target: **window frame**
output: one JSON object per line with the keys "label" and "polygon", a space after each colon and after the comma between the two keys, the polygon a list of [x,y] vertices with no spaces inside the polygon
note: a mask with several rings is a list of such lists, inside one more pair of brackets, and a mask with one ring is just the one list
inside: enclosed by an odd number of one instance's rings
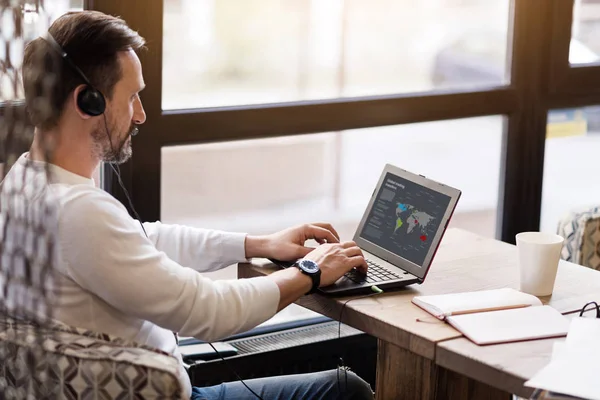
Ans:
{"label": "window frame", "polygon": [[570,65],[569,58],[570,43],[572,36],[573,12],[575,5],[575,0],[553,0],[553,23],[551,35],[553,45],[551,49],[552,53],[552,69],[549,81],[549,104],[551,108],[561,108],[582,106],[600,102],[600,63]]}

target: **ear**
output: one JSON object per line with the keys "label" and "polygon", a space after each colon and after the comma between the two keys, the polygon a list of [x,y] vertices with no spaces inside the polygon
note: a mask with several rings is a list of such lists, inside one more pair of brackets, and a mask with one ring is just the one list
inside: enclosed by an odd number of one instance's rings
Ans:
{"label": "ear", "polygon": [[73,92],[72,94],[72,98],[76,112],[80,117],[81,118],[86,120],[91,118],[93,117],[89,115],[82,111],[78,104],[77,99],[79,95],[79,93],[86,88],[86,85],[82,84],[78,86],[77,86]]}

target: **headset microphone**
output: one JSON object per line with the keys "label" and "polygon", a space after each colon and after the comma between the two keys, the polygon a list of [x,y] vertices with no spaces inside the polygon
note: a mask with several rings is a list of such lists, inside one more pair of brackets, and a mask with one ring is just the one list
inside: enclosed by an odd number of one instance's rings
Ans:
{"label": "headset microphone", "polygon": [[133,130],[130,132],[130,136],[136,136],[139,132],[139,130],[137,126],[134,126]]}

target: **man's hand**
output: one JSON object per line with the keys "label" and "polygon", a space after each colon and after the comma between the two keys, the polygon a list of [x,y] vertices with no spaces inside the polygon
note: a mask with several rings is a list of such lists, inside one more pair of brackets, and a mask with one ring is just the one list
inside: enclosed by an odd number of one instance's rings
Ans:
{"label": "man's hand", "polygon": [[352,241],[347,242],[331,244],[322,244],[303,258],[308,259],[316,262],[319,266],[321,270],[321,286],[327,286],[334,283],[342,276],[353,268],[354,268],[366,274],[368,268],[361,249]]}
{"label": "man's hand", "polygon": [[[366,273],[367,269],[367,265],[360,249],[354,242],[345,242],[341,243],[328,243],[322,244],[303,257],[315,261],[319,266],[321,270],[321,282],[320,286],[327,286],[333,283],[347,272],[354,268]],[[297,268],[286,268],[286,269],[274,272],[266,278],[271,279],[278,285],[280,292],[280,301],[278,307],[278,311],[295,301],[310,290],[312,283],[311,279]]]}
{"label": "man's hand", "polygon": [[289,228],[273,234],[264,236],[248,236],[246,239],[246,258],[258,257],[271,258],[284,261],[293,261],[304,257],[315,249],[304,245],[307,240],[313,239],[320,244],[339,242],[339,235],[331,225],[327,223],[315,223],[313,224],[305,224],[297,227]]}

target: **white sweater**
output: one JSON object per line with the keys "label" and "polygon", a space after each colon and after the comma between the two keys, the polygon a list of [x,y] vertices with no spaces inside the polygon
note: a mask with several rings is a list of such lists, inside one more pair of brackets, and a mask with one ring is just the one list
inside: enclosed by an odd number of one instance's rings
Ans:
{"label": "white sweater", "polygon": [[[144,224],[148,239],[144,234],[138,221],[130,217],[124,206],[110,195],[95,186],[92,180],[51,165],[51,190],[59,201],[58,222],[58,276],[54,317],[67,324],[114,335],[152,346],[170,353],[181,359],[173,332],[207,341],[211,341],[252,328],[270,318],[276,313],[280,295],[277,285],[266,277],[240,280],[213,281],[204,277],[199,272],[216,270],[237,262],[245,261],[244,234],[199,229],[157,222]],[[24,153],[9,173],[6,182],[10,182],[10,175],[21,176],[27,159]],[[182,365],[181,369],[182,379],[188,398],[191,392],[190,382]]]}

